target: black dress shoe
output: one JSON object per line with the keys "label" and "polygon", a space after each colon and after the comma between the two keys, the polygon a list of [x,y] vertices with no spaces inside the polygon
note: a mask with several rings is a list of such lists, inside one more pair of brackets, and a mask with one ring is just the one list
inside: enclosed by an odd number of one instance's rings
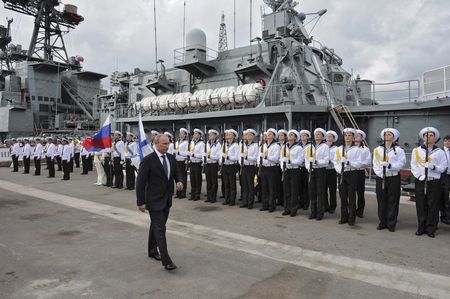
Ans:
{"label": "black dress shoe", "polygon": [[348,222],[348,220],[346,219],[342,219],[337,223],[340,224],[344,224]]}
{"label": "black dress shoe", "polygon": [[226,202],[223,202],[222,205],[228,205],[230,203]]}
{"label": "black dress shoe", "polygon": [[284,216],[288,215],[291,213],[289,211],[285,211],[281,214]]}
{"label": "black dress shoe", "polygon": [[169,264],[168,264],[164,266],[165,270],[170,271],[177,269],[177,266],[175,264],[171,263]]}
{"label": "black dress shoe", "polygon": [[317,222],[318,221],[321,221],[323,219],[323,215],[320,215],[316,217]]}
{"label": "black dress shoe", "polygon": [[433,232],[431,233],[427,233],[427,235],[431,238],[435,238],[435,234]]}
{"label": "black dress shoe", "polygon": [[185,199],[187,197],[185,196],[179,196],[178,199]]}
{"label": "black dress shoe", "polygon": [[208,199],[204,200],[204,202],[211,202],[209,201],[211,200]]}
{"label": "black dress shoe", "polygon": [[260,211],[266,211],[269,209],[267,208],[264,207],[260,208]]}
{"label": "black dress shoe", "polygon": [[316,217],[316,215],[315,214],[311,214],[308,218],[309,219],[315,219]]}
{"label": "black dress shoe", "polygon": [[276,208],[274,207],[270,208],[268,211],[269,213],[273,213],[274,212]]}
{"label": "black dress shoe", "polygon": [[335,212],[335,210],[329,210],[328,213],[330,214],[334,214]]}
{"label": "black dress shoe", "polygon": [[233,202],[229,203],[229,206],[234,206],[235,204],[236,203]]}
{"label": "black dress shoe", "polygon": [[424,234],[424,232],[420,230],[417,230],[415,233],[416,236],[420,236]]}
{"label": "black dress shoe", "polygon": [[193,199],[193,201],[197,201],[201,199],[200,198],[197,198]]}
{"label": "black dress shoe", "polygon": [[246,205],[240,205],[239,208],[245,208],[249,206]]}
{"label": "black dress shoe", "polygon": [[356,216],[360,218],[364,218],[363,213],[356,213]]}
{"label": "black dress shoe", "polygon": [[355,221],[348,221],[348,225],[350,226],[354,226],[355,225]]}
{"label": "black dress shoe", "polygon": [[161,261],[161,257],[159,253],[153,253],[155,254],[151,254],[150,253],[149,258],[152,258],[158,261]]}
{"label": "black dress shoe", "polygon": [[376,229],[378,230],[382,230],[387,228],[387,226],[380,223],[377,227]]}
{"label": "black dress shoe", "polygon": [[246,208],[251,209],[253,209],[253,207],[254,206],[250,205]]}
{"label": "black dress shoe", "polygon": [[295,217],[297,214],[297,212],[291,212],[290,215],[290,217]]}
{"label": "black dress shoe", "polygon": [[208,202],[212,203],[215,203],[217,201],[215,200],[212,200]]}
{"label": "black dress shoe", "polygon": [[395,232],[395,227],[391,226],[392,227],[388,227],[388,230],[391,232]]}

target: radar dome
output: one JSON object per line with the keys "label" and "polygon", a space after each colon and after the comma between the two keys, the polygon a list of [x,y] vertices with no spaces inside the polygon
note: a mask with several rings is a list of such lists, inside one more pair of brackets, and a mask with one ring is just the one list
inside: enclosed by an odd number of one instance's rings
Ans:
{"label": "radar dome", "polygon": [[186,40],[186,50],[195,49],[201,49],[205,50],[206,48],[206,44],[207,40],[206,35],[204,31],[200,29],[192,29],[187,33]]}

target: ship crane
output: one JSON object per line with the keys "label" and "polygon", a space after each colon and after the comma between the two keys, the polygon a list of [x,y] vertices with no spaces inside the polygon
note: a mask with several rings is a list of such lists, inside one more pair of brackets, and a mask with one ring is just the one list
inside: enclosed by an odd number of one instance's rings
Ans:
{"label": "ship crane", "polygon": [[80,24],[85,19],[77,13],[77,7],[66,3],[62,12],[56,9],[60,4],[58,0],[31,0],[27,1],[19,0],[2,0],[5,8],[14,11],[31,16],[35,18],[34,24],[34,28],[27,54],[28,60],[36,60],[57,61],[64,63],[73,68],[79,67],[76,62],[70,61],[65,46],[63,35]]}

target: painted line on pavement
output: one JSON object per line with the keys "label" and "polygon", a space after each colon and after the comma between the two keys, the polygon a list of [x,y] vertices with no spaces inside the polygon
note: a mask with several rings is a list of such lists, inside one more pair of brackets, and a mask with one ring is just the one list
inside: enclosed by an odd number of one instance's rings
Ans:
{"label": "painted line on pavement", "polygon": [[[416,269],[390,265],[316,251],[241,234],[207,227],[195,224],[173,220],[169,220],[167,232],[172,235],[183,237],[242,252],[284,263],[292,264],[309,269],[356,280],[378,286],[410,293],[415,295],[439,298],[449,298],[450,290],[450,277],[426,272]],[[149,227],[149,219],[148,214],[139,213],[135,211],[68,196],[45,191],[0,180],[0,188],[23,195],[30,196],[50,202],[113,219],[145,228]]]}

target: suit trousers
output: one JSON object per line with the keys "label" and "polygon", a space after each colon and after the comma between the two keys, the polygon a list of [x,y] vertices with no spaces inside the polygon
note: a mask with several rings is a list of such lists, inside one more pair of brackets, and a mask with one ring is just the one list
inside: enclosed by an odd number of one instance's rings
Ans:
{"label": "suit trousers", "polygon": [[359,173],[357,175],[357,205],[356,214],[360,216],[364,215],[365,201],[365,170],[358,170],[355,172]]}
{"label": "suit trousers", "polygon": [[104,162],[103,167],[105,172],[106,178],[107,179],[106,186],[111,187],[112,187],[113,177],[113,170],[111,164],[111,160],[109,156],[107,156],[104,158]]}
{"label": "suit trousers", "polygon": [[35,172],[34,175],[40,175],[41,169],[41,159],[37,157],[34,157]]}
{"label": "suit trousers", "polygon": [[325,211],[335,212],[337,205],[336,197],[337,187],[337,174],[334,168],[332,169],[327,169],[326,172],[326,180],[327,190],[325,194],[326,195],[325,206]]}
{"label": "suit trousers", "polygon": [[114,178],[115,176],[114,185],[115,187],[120,189],[123,188],[123,174],[121,161],[121,157],[115,157],[113,158],[114,164],[113,162],[114,170]]}
{"label": "suit trousers", "polygon": [[345,171],[342,176],[341,180],[341,184],[339,187],[339,192],[341,203],[341,220],[345,220],[351,223],[355,223],[356,213],[356,200],[357,178],[358,174],[357,171]]}
{"label": "suit trousers", "polygon": [[49,177],[54,178],[55,176],[55,164],[52,158],[48,157],[46,158],[48,171],[49,173]]}
{"label": "suit trousers", "polygon": [[284,211],[292,214],[296,214],[300,204],[299,197],[300,186],[299,185],[300,175],[301,169],[286,169],[284,176],[283,186],[284,192]]}
{"label": "suit trousers", "polygon": [[169,214],[170,208],[166,206],[163,210],[159,211],[149,211],[150,217],[150,225],[148,241],[148,252],[149,256],[156,253],[158,247],[163,266],[167,265],[172,263],[167,249],[166,230],[166,224]]}
{"label": "suit trousers", "polygon": [[135,187],[135,168],[131,163],[131,159],[127,157],[125,166],[126,174],[126,188],[129,189],[134,189]]}
{"label": "suit trousers", "polygon": [[386,226],[390,228],[395,228],[399,211],[399,204],[400,198],[401,184],[400,175],[396,175],[398,176],[386,177],[383,190],[382,185],[383,179],[377,176],[376,179],[376,194],[378,206],[378,217],[381,225]]}
{"label": "suit trousers", "polygon": [[72,156],[71,159],[69,161],[69,172],[73,173],[71,172],[73,172],[74,164],[74,159]]}
{"label": "suit trousers", "polygon": [[261,188],[260,190],[262,198],[262,208],[272,210],[276,209],[276,199],[278,170],[279,166],[273,166],[267,167],[263,166],[261,169],[260,180]]}
{"label": "suit trousers", "polygon": [[58,171],[62,171],[62,158],[60,156],[56,156],[57,165],[58,167],[57,169]]}
{"label": "suit trousers", "polygon": [[191,195],[191,199],[200,199],[201,190],[202,184],[202,163],[199,162],[197,163],[190,162],[190,171]]}
{"label": "suit trousers", "polygon": [[310,202],[309,199],[309,189],[308,182],[309,174],[306,168],[301,166],[300,171],[300,177],[298,182],[299,184],[299,192],[300,208],[302,208],[306,211],[309,207]]}
{"label": "suit trousers", "polygon": [[218,163],[212,163],[210,164],[206,164],[205,167],[206,184],[207,190],[207,200],[210,202],[216,202],[217,198],[218,186]]}
{"label": "suit trousers", "polygon": [[441,181],[439,180],[427,181],[427,194],[424,194],[424,190],[425,182],[423,181],[415,180],[415,186],[416,208],[418,223],[418,231],[422,232],[433,233],[437,230],[437,226],[439,221],[439,209],[441,198],[442,190]]}
{"label": "suit trousers", "polygon": [[183,184],[183,190],[179,191],[176,192],[177,197],[182,198],[186,197],[187,179],[186,162],[184,161],[176,161],[176,167],[178,172],[181,173],[181,180]]}
{"label": "suit trousers", "polygon": [[76,168],[80,168],[80,152],[75,152],[74,154],[74,158],[75,166]]}
{"label": "suit trousers", "polygon": [[309,189],[309,195],[311,203],[311,215],[318,217],[323,216],[324,212],[325,203],[326,197],[326,167],[322,168],[316,168],[312,170],[311,176],[311,180],[308,187]]}
{"label": "suit trousers", "polygon": [[241,178],[242,176],[242,205],[250,207],[253,207],[255,194],[254,178],[258,170],[256,166],[251,165],[243,166]]}
{"label": "suit trousers", "polygon": [[224,177],[225,199],[225,203],[231,204],[235,204],[237,191],[236,190],[236,176],[239,166],[238,164],[235,164],[231,165],[223,165],[222,168],[222,174]]}
{"label": "suit trousers", "polygon": [[63,179],[65,180],[69,180],[70,178],[70,161],[64,160],[62,160],[63,175]]}
{"label": "suit trousers", "polygon": [[26,158],[25,156],[23,159],[24,169],[24,173],[28,174],[30,171],[30,157]]}
{"label": "suit trousers", "polygon": [[18,155],[12,155],[13,166],[13,170],[14,172],[18,172],[19,165],[18,158],[19,158]]}
{"label": "suit trousers", "polygon": [[82,165],[82,174],[88,174],[88,162],[86,158],[86,155],[82,155],[81,157]]}

